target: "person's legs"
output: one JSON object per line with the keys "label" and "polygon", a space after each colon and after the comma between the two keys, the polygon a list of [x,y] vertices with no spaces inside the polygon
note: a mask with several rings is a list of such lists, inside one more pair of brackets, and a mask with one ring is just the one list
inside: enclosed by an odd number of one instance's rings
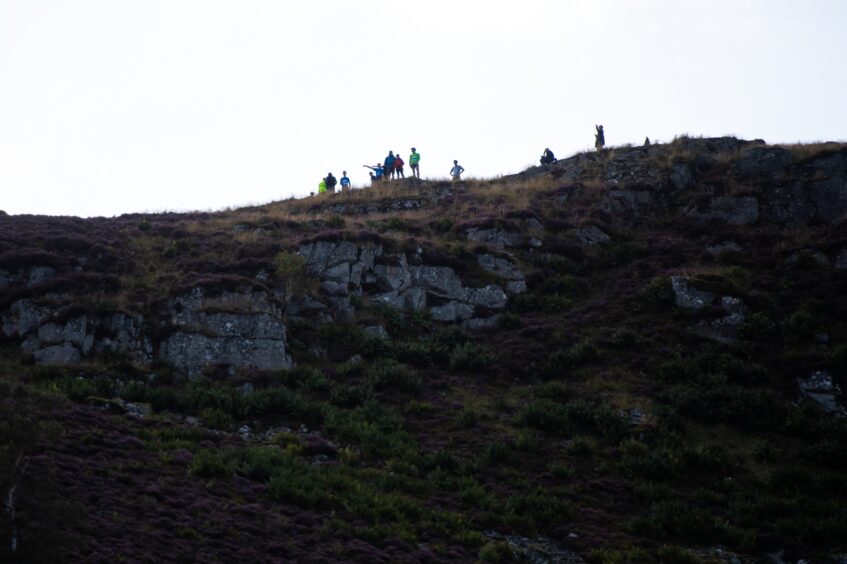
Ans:
{"label": "person's legs", "polygon": [[397,178],[405,178],[404,173],[403,167],[401,167],[397,169]]}

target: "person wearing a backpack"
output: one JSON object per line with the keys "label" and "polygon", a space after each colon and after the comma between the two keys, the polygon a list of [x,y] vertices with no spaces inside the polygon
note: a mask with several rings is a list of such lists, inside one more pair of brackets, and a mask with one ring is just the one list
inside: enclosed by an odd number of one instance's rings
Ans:
{"label": "person wearing a backpack", "polygon": [[394,175],[394,169],[395,157],[393,151],[389,151],[388,155],[384,161],[384,175],[385,179],[389,181]]}
{"label": "person wearing a backpack", "polygon": [[350,187],[351,183],[350,184],[350,180],[347,176],[347,172],[343,170],[343,175],[340,180],[340,184],[341,186],[342,192],[346,192]]}
{"label": "person wearing a backpack", "polygon": [[330,171],[325,179],[327,190],[331,193],[335,193],[335,188],[337,181]]}
{"label": "person wearing a backpack", "polygon": [[409,162],[413,177],[420,178],[419,168],[420,154],[416,150],[416,148],[411,148],[411,153]]}
{"label": "person wearing a backpack", "polygon": [[399,151],[395,158],[394,165],[394,169],[397,179],[405,178],[404,173],[404,162],[400,156],[399,157]]}

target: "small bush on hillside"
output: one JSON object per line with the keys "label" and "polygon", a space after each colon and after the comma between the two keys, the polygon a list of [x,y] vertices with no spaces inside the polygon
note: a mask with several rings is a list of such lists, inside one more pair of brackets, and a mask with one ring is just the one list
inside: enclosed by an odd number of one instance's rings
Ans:
{"label": "small bush on hillside", "polygon": [[343,229],[346,225],[346,220],[342,216],[338,215],[333,215],[328,219],[326,221],[326,227],[333,229]]}
{"label": "small bush on hillside", "polygon": [[230,414],[216,408],[207,408],[202,411],[200,418],[207,427],[227,431],[233,428],[233,420]]}
{"label": "small bush on hillside", "polygon": [[632,307],[636,311],[644,311],[668,309],[674,304],[674,295],[671,282],[669,278],[663,276],[654,278],[640,290],[633,301]]}
{"label": "small bush on hillside", "polygon": [[449,355],[449,364],[451,369],[456,370],[481,371],[488,367],[495,360],[495,356],[486,346],[477,344],[469,341],[461,345],[456,346]]}

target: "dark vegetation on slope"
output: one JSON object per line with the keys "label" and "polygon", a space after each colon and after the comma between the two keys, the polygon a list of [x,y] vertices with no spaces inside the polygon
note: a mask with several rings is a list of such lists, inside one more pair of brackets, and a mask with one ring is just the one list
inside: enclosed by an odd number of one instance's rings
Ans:
{"label": "dark vegetation on slope", "polygon": [[[25,297],[37,301],[58,292],[72,296],[78,311],[117,311],[158,315],[158,304],[198,284],[213,291],[259,287],[271,290],[288,281],[278,259],[308,240],[378,241],[392,250],[418,252],[430,264],[449,266],[476,287],[496,280],[475,262],[480,251],[514,258],[527,275],[528,291],[513,298],[493,328],[472,331],[358,298],[352,320],[318,324],[292,320],[289,326],[293,370],[266,372],[215,369],[189,380],[164,363],[147,368],[115,354],[75,367],[38,367],[9,339],[4,340],[0,392],[0,495],[17,483],[15,519],[0,510],[0,560],[8,560],[13,529],[19,538],[16,561],[508,561],[523,557],[515,539],[547,538],[562,554],[597,562],[720,562],[716,547],[743,555],[819,558],[847,550],[847,421],[798,396],[797,380],[824,369],[843,390],[847,381],[847,270],[838,267],[847,246],[845,216],[828,215],[847,200],[844,170],[847,148],[836,144],[775,148],[752,143],[682,138],[665,147],[612,149],[601,156],[585,155],[502,179],[466,182],[462,190],[440,183],[408,184],[219,213],[134,215],[110,219],[0,217],[0,269],[10,272],[49,266],[55,275],[2,290],[0,310]],[[684,276],[698,290],[742,299],[747,311],[736,336],[720,340],[706,330],[729,313],[723,304],[694,310],[677,307],[670,276]],[[775,193],[799,184],[815,185],[828,206],[782,204]],[[472,228],[523,233],[522,242],[499,249],[467,237]],[[588,245],[575,234],[590,225],[610,240]],[[759,202],[755,219],[738,210],[749,196]],[[145,417],[128,416],[126,403],[151,408]],[[384,340],[362,330],[381,324],[393,338]],[[28,460],[25,473],[14,470],[17,460]]]}

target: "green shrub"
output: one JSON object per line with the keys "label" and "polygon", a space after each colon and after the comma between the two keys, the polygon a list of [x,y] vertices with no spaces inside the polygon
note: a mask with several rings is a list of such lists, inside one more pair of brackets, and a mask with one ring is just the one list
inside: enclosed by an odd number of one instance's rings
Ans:
{"label": "green shrub", "polygon": [[454,370],[481,371],[488,367],[495,359],[494,355],[486,346],[477,344],[469,341],[454,348],[450,354],[449,359],[450,368]]}
{"label": "green shrub", "polygon": [[200,418],[207,427],[227,431],[231,430],[233,426],[233,420],[231,415],[217,408],[208,408],[201,411]]}
{"label": "green shrub", "polygon": [[669,309],[674,303],[675,297],[670,279],[665,276],[652,278],[639,292],[633,301],[632,308],[637,311],[647,311],[659,309],[664,310]]}
{"label": "green shrub", "polygon": [[231,476],[234,470],[234,466],[230,460],[228,460],[225,454],[209,450],[204,450],[197,453],[192,459],[191,474],[198,477],[205,478],[225,478]]}
{"label": "green shrub", "polygon": [[391,389],[409,392],[417,390],[420,386],[421,382],[415,371],[408,366],[390,359],[386,359],[379,362],[368,368],[365,373],[365,378],[366,382],[378,390],[383,389]]}
{"label": "green shrub", "polygon": [[331,216],[326,221],[326,227],[333,229],[343,229],[346,225],[346,220],[341,216],[336,214]]}
{"label": "green shrub", "polygon": [[478,557],[480,562],[500,563],[503,562],[514,562],[516,561],[513,553],[507,542],[491,542],[486,544],[479,550]]}

